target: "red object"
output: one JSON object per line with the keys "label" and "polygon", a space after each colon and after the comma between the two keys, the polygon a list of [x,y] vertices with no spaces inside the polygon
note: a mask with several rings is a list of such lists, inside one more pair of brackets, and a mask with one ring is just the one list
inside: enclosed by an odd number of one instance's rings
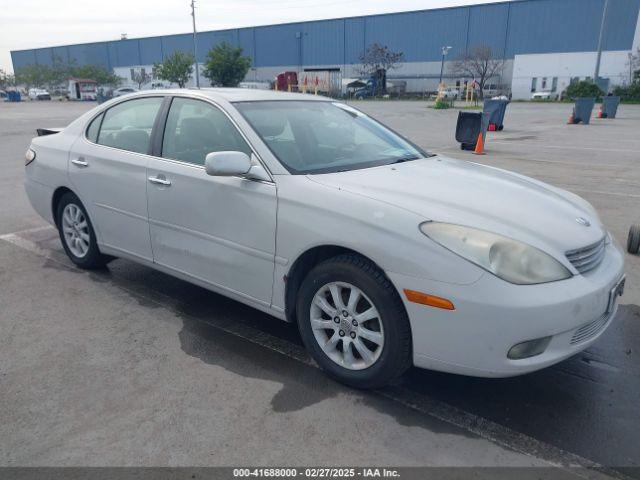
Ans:
{"label": "red object", "polygon": [[292,91],[297,91],[298,83],[297,73],[292,71],[286,71],[278,74],[276,78],[276,82],[277,90],[282,91],[288,91],[290,85]]}
{"label": "red object", "polygon": [[493,132],[497,130],[497,126],[496,125],[491,123],[490,125],[489,123],[488,131],[492,131]]}

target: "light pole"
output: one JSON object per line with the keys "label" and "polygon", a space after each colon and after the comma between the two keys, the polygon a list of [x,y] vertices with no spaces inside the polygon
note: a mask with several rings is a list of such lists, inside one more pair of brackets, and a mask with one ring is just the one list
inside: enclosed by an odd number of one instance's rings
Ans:
{"label": "light pole", "polygon": [[195,63],[196,79],[196,84],[197,88],[200,88],[199,71],[199,67],[197,55],[197,35],[195,17],[195,0],[191,0],[191,14],[193,22],[193,46]]}
{"label": "light pole", "polygon": [[444,63],[446,55],[447,55],[452,48],[451,46],[443,46],[442,49],[442,55],[441,66],[439,84],[440,85],[442,84],[443,76]]}
{"label": "light pole", "polygon": [[609,4],[609,0],[605,0],[601,22],[599,34],[597,56],[594,77],[594,82],[597,86],[600,72],[600,68],[602,52],[602,47],[603,39]]}

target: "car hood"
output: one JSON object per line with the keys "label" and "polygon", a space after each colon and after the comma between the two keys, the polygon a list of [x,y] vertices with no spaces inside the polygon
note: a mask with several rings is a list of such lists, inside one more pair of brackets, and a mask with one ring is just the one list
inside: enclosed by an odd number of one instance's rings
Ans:
{"label": "car hood", "polygon": [[[387,203],[416,214],[426,220],[445,222],[468,226],[494,232],[523,242],[564,258],[564,252],[592,244],[602,239],[606,233],[593,207],[578,196],[527,177],[499,169],[470,162],[436,156],[424,159],[380,167],[311,176],[307,178],[327,186],[368,197],[374,200]],[[586,227],[579,218],[587,220],[590,225]]]}

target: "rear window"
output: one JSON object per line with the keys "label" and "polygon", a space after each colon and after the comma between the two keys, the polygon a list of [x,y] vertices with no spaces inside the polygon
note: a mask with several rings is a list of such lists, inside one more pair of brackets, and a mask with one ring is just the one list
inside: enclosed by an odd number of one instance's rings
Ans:
{"label": "rear window", "polygon": [[99,131],[97,143],[103,145],[133,152],[147,154],[150,148],[150,141],[152,129],[158,112],[163,101],[163,97],[150,97],[130,100],[119,104],[106,111]]}

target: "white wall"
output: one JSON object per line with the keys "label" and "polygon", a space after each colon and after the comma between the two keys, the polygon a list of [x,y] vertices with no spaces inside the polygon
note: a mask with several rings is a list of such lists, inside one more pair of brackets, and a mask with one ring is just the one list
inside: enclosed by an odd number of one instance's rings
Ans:
{"label": "white wall", "polygon": [[[564,53],[516,55],[514,61],[512,87],[513,99],[529,99],[531,95],[532,78],[537,78],[537,91],[542,91],[542,78],[547,77],[547,90],[551,88],[553,77],[558,77],[557,93],[559,94],[567,88],[572,77],[580,77],[581,80],[594,75],[597,52],[581,52],[577,53]],[[629,82],[628,51],[614,51],[612,52],[603,52],[601,62],[600,77],[609,79],[611,87]]]}

